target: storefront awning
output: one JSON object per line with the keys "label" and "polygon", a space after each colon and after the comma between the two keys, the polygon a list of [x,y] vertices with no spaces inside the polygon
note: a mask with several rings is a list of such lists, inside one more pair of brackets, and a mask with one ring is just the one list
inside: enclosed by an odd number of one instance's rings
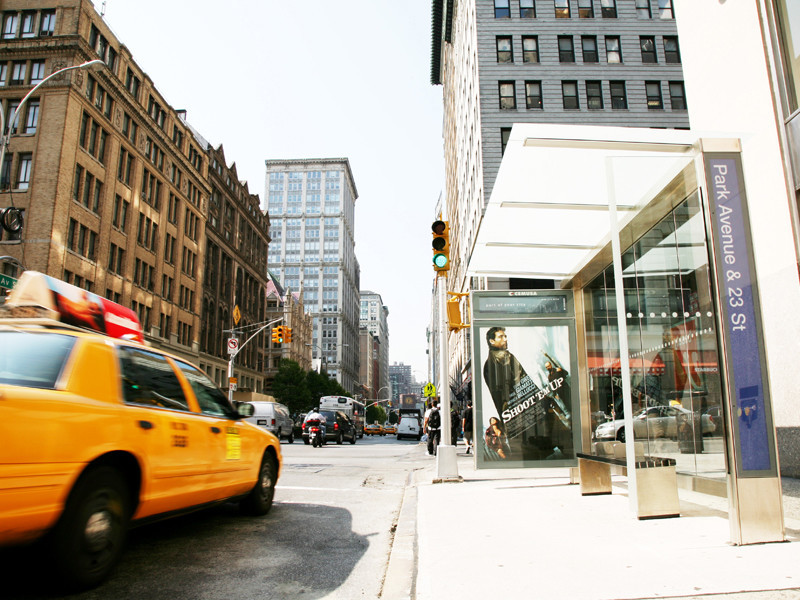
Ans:
{"label": "storefront awning", "polygon": [[511,133],[496,180],[479,229],[468,267],[469,274],[475,276],[507,276],[562,280],[573,276],[610,238],[610,205],[615,203],[620,228],[640,210],[669,182],[695,158],[697,134],[688,131],[609,127],[516,124]]}

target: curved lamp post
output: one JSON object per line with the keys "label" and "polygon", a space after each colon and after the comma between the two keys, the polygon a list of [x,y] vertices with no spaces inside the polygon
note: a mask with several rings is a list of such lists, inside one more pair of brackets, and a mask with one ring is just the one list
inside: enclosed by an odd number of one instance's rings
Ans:
{"label": "curved lamp post", "polygon": [[[55,71],[37,83],[22,99],[17,106],[8,124],[8,128],[7,132],[3,132],[6,123],[5,114],[2,107],[2,103],[0,103],[0,144],[0,177],[4,168],[6,151],[13,131],[25,104],[32,95],[37,90],[46,82],[56,76],[67,71],[86,68],[95,69],[100,68],[105,65],[104,61],[98,59],[94,59],[80,64],[63,68]],[[22,228],[22,216],[20,211],[14,208],[12,200],[11,208],[7,209],[3,217],[6,223],[14,223],[14,227],[16,231]],[[10,215],[9,211],[15,211]]]}

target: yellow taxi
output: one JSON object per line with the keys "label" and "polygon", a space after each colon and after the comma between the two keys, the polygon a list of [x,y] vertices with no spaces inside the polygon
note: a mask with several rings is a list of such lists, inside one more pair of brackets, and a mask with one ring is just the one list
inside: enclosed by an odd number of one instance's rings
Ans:
{"label": "yellow taxi", "polygon": [[0,313],[0,545],[15,545],[43,538],[57,575],[67,588],[80,589],[99,585],[119,559],[129,525],[236,499],[249,514],[264,515],[270,510],[282,461],[279,440],[272,434],[243,420],[253,414],[252,404],[232,405],[210,378],[186,360],[145,345],[135,312],[46,275],[25,271]]}
{"label": "yellow taxi", "polygon": [[390,423],[388,423],[383,425],[383,433],[387,435],[393,435],[397,433],[397,429],[395,425]]}
{"label": "yellow taxi", "polygon": [[383,429],[381,425],[377,423],[369,424],[364,426],[364,435],[384,435]]}

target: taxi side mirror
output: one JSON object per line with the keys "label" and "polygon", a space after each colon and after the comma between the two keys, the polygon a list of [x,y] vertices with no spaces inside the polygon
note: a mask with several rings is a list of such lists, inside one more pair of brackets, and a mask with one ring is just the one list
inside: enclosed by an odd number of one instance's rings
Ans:
{"label": "taxi side mirror", "polygon": [[236,404],[236,409],[240,417],[246,418],[254,416],[255,411],[254,406],[250,403],[245,402],[241,402]]}

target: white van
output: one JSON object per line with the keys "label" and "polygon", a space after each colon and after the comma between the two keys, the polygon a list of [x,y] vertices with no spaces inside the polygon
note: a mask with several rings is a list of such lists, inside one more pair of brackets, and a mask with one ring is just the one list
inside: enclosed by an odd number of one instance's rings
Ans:
{"label": "white van", "polygon": [[284,405],[276,402],[260,401],[254,401],[250,403],[254,406],[255,411],[253,416],[245,419],[269,431],[279,438],[286,439],[288,443],[293,443],[294,439],[293,430],[293,423],[288,408]]}
{"label": "white van", "polygon": [[411,438],[415,438],[419,441],[423,435],[422,428],[419,417],[409,414],[403,414],[401,413],[396,435],[398,440],[408,437]]}

